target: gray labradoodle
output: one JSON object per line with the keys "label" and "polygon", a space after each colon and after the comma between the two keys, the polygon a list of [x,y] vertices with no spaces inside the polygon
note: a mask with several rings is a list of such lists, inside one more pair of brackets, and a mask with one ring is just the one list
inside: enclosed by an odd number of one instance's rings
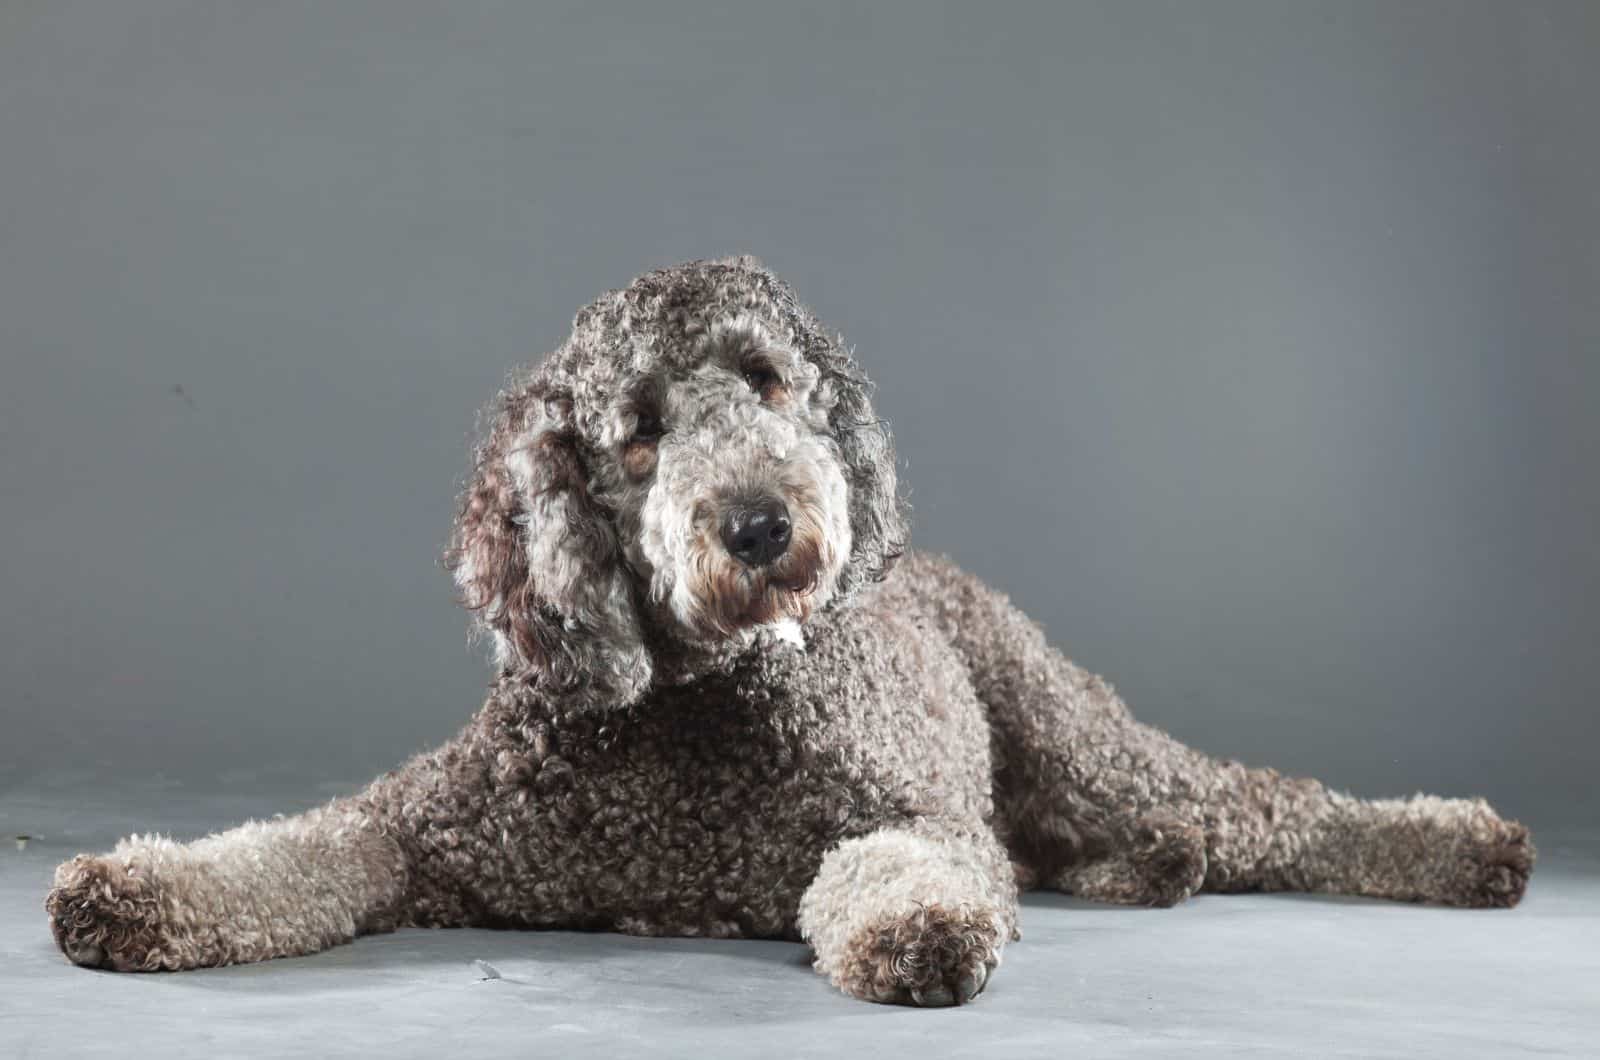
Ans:
{"label": "gray labradoodle", "polygon": [[1016,932],[1018,888],[1048,887],[1094,900],[1167,907],[1198,891],[1327,891],[1464,906],[1513,906],[1523,894],[1535,855],[1527,831],[1478,800],[1365,800],[1198,752],[1135,720],[1108,683],[1068,661],[1007,598],[939,557],[908,551],[889,434],[869,403],[870,383],[848,350],[761,264],[744,257],[655,270],[582,309],[565,344],[501,393],[461,502],[448,559],[466,604],[495,643],[497,670],[484,706],[454,740],[380,778],[362,793],[295,817],[255,822],[189,843],[142,835],[60,866],[46,905],[58,946],[77,964],[124,970],[184,969],[307,954],[398,925],[594,929],[643,934],[804,939],[819,971],[855,998],[929,1006],[966,1002],[983,990]]}

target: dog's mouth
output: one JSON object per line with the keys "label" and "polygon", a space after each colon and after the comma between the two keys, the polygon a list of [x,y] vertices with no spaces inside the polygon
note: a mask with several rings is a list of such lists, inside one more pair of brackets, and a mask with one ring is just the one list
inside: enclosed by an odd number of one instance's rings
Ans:
{"label": "dog's mouth", "polygon": [[813,569],[805,572],[751,578],[752,585],[749,591],[750,604],[739,623],[739,627],[762,626],[784,621],[805,622],[811,615],[821,578],[820,571]]}
{"label": "dog's mouth", "polygon": [[753,629],[781,623],[804,624],[828,598],[837,562],[833,550],[819,533],[797,534],[787,553],[778,562],[766,567],[745,566],[719,548],[705,547],[692,560],[673,602],[677,617],[696,639],[715,641],[729,639]]}
{"label": "dog's mouth", "polygon": [[814,612],[820,595],[822,571],[812,568],[772,572],[740,570],[729,579],[738,582],[736,589],[720,594],[721,606],[712,608],[705,614],[701,632],[712,637],[728,637],[747,630],[786,622],[804,625]]}

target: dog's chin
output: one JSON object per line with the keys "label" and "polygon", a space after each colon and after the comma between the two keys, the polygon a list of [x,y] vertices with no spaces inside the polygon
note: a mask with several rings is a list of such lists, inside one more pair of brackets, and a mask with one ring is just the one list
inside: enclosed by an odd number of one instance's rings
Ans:
{"label": "dog's chin", "polygon": [[796,582],[774,578],[763,579],[754,579],[748,591],[725,601],[725,606],[716,614],[711,616],[705,632],[714,637],[737,639],[740,635],[768,627],[782,626],[792,628],[803,626],[814,612],[819,595],[819,587],[813,579]]}
{"label": "dog's chin", "polygon": [[806,624],[831,595],[833,577],[820,570],[795,567],[758,571],[729,564],[695,583],[688,599],[675,601],[676,617],[686,638],[704,644],[744,642],[763,629],[781,629],[787,634]]}
{"label": "dog's chin", "polygon": [[743,629],[779,625],[802,625],[811,617],[818,591],[814,582],[808,581],[794,585],[780,581],[768,582],[764,590],[754,596],[751,606],[739,619],[737,626]]}

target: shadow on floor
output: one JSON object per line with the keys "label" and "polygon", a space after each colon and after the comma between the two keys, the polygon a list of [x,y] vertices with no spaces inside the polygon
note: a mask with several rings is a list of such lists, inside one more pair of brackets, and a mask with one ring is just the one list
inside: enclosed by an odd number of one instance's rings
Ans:
{"label": "shadow on floor", "polygon": [[[719,976],[756,984],[776,979],[822,979],[811,972],[810,950],[802,944],[775,941],[644,938],[616,934],[558,931],[406,928],[390,934],[367,936],[315,955],[177,973],[125,973],[73,968],[73,974],[130,981],[135,989],[286,994],[322,994],[411,985],[460,988],[478,984],[497,990],[528,988],[545,990],[569,987],[578,979],[604,994],[611,987],[620,992],[647,977],[652,990],[672,989],[674,976],[690,965],[705,971],[708,960]],[[41,960],[63,960],[46,938],[36,948]],[[684,991],[699,991],[693,982],[683,981]]]}

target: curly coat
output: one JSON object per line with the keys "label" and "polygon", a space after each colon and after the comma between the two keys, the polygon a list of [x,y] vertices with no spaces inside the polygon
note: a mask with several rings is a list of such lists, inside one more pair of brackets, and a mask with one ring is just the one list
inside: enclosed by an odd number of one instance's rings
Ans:
{"label": "curly coat", "polygon": [[[1319,890],[1471,906],[1513,906],[1523,894],[1534,856],[1527,830],[1476,800],[1363,801],[1306,781],[1210,758],[1135,720],[1107,683],[1067,661],[1005,597],[940,558],[908,551],[889,433],[871,410],[869,382],[849,352],[757,261],[741,258],[656,270],[581,310],[565,345],[502,392],[463,499],[448,558],[467,605],[496,643],[497,673],[485,704],[454,740],[382,777],[362,793],[300,816],[250,824],[187,844],[143,836],[62,865],[46,903],[56,941],[73,962],[123,970],[181,969],[303,954],[401,925],[606,929],[633,933],[805,939],[819,971],[857,998],[928,1005],[966,1002],[983,989],[1016,931],[1017,889],[1042,886],[1108,902],[1168,906],[1198,891]],[[716,540],[717,512],[763,489],[785,499],[795,522],[787,553],[765,568],[734,562]]]}

